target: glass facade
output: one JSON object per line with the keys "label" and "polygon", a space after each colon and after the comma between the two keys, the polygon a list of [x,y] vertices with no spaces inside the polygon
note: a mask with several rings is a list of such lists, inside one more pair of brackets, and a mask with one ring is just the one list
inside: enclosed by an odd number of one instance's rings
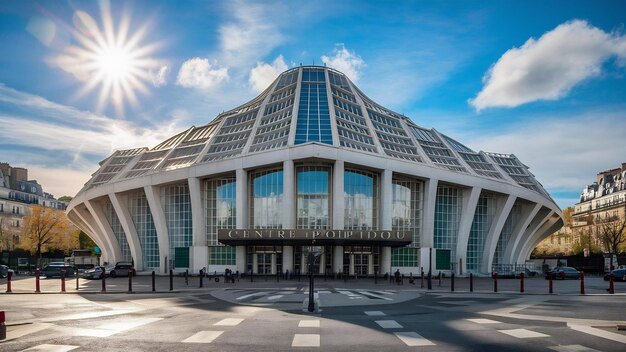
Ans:
{"label": "glass facade", "polygon": [[248,202],[249,206],[250,226],[254,228],[282,228],[282,215],[285,210],[283,207],[283,169],[272,169],[268,170],[263,170],[249,173],[250,185],[250,192]]}
{"label": "glass facade", "polygon": [[152,215],[147,199],[143,190],[129,193],[129,209],[131,217],[137,232],[142,250],[144,263],[144,269],[149,270],[157,270],[160,266],[160,258],[158,240],[157,234]]}
{"label": "glass facade", "polygon": [[504,253],[515,228],[522,215],[522,204],[516,202],[513,206],[509,214],[500,234],[494,256],[493,260],[493,264],[508,264],[506,263],[502,263],[502,258],[504,257]]}
{"label": "glass facade", "polygon": [[192,244],[192,217],[191,204],[188,183],[175,185],[165,186],[161,188],[161,202],[165,217],[165,221],[168,229],[170,253],[170,262],[175,264],[176,254],[176,248],[189,248]]}
{"label": "glass facade", "polygon": [[467,270],[471,272],[476,272],[480,270],[484,249],[485,243],[493,218],[495,210],[495,198],[491,193],[482,192],[478,200],[469,236],[467,250],[466,262]]}
{"label": "glass facade", "polygon": [[434,240],[434,247],[439,250],[449,250],[451,260],[455,261],[456,255],[457,236],[459,229],[459,225],[462,209],[462,189],[455,187],[442,185],[438,186],[435,207]]}
{"label": "glass facade", "polygon": [[296,168],[297,206],[297,228],[308,229],[327,229],[330,225],[330,182],[331,168],[327,166],[299,166]]}
{"label": "glass facade", "polygon": [[224,177],[209,179],[204,181],[206,220],[206,237],[209,248],[209,265],[235,265],[235,252],[234,247],[220,246],[217,239],[217,229],[236,228],[236,179],[233,175]]}
{"label": "glass facade", "polygon": [[131,253],[129,245],[127,238],[120,221],[115,211],[111,202],[107,200],[105,207],[105,212],[107,220],[121,248],[121,252],[122,256],[120,260],[121,261],[129,262],[133,260]]}
{"label": "glass facade", "polygon": [[344,173],[344,229],[350,229],[371,230],[377,228],[378,198],[378,175],[370,172],[346,169]]}
{"label": "glass facade", "polygon": [[421,245],[422,196],[423,182],[414,179],[406,178],[394,178],[392,181],[392,229],[395,231],[404,231],[412,233],[412,243],[408,246],[414,248],[392,248],[392,266],[401,267],[413,267],[418,266],[419,260],[419,251],[418,249]]}
{"label": "glass facade", "polygon": [[303,69],[302,74],[303,75],[301,87],[295,139],[295,144],[301,144],[309,142],[319,142],[333,145],[329,110],[324,71],[320,69]]}

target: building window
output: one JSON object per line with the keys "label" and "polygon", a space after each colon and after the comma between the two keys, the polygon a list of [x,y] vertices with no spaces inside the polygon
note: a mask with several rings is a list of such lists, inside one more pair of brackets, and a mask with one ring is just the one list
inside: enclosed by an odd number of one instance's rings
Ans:
{"label": "building window", "polygon": [[231,246],[210,246],[209,249],[209,265],[236,265],[236,254],[235,247]]}
{"label": "building window", "polygon": [[158,269],[160,266],[160,258],[158,240],[156,230],[150,208],[147,199],[143,190],[132,192],[129,196],[129,206],[132,220],[137,232],[143,253],[144,265],[144,269]]}
{"label": "building window", "polygon": [[298,166],[296,170],[297,175],[296,179],[297,185],[297,228],[308,229],[328,229],[330,225],[330,205],[329,201],[330,197],[330,167],[324,166]]}
{"label": "building window", "polygon": [[[393,267],[419,267],[419,248],[405,247],[401,248],[394,248],[393,251],[391,265]],[[419,274],[415,273],[416,277]]]}
{"label": "building window", "polygon": [[250,219],[250,225],[254,228],[282,228],[282,214],[285,210],[283,207],[283,169],[272,169],[253,172],[250,173],[250,190],[248,203],[250,207],[249,213]]}
{"label": "building window", "polygon": [[480,269],[485,243],[493,218],[495,210],[495,199],[493,195],[485,192],[482,192],[478,200],[468,240],[466,263],[468,271],[479,271]]}
{"label": "building window", "polygon": [[232,176],[205,180],[205,198],[206,220],[206,236],[208,246],[215,246],[219,245],[217,238],[217,229],[234,229],[236,226],[236,179]]}
{"label": "building window", "polygon": [[170,258],[171,263],[176,263],[176,248],[189,248],[192,244],[192,216],[190,195],[187,183],[175,185],[165,186],[161,188],[161,204],[162,204],[169,236]]}
{"label": "building window", "polygon": [[394,248],[392,251],[392,266],[401,267],[414,267],[418,266],[419,260],[419,252],[417,248],[421,245],[420,233],[421,227],[422,203],[422,192],[423,182],[414,179],[404,178],[394,178],[392,182],[392,229],[395,231],[403,231],[411,233],[412,243],[408,246],[414,248]]}
{"label": "building window", "polygon": [[456,255],[457,236],[459,228],[459,222],[461,217],[462,205],[462,189],[449,186],[438,186],[435,207],[434,240],[434,248],[442,250],[449,250],[451,260],[455,261]]}
{"label": "building window", "polygon": [[302,74],[303,74],[298,112],[295,144],[300,144],[310,142],[319,142],[327,144],[333,144],[332,137],[330,118],[324,71],[316,69],[303,69]]}
{"label": "building window", "polygon": [[353,170],[345,170],[344,175],[344,229],[351,229],[369,230],[377,228],[378,196],[378,175],[370,172]]}
{"label": "building window", "polygon": [[131,262],[132,257],[126,235],[123,229],[120,221],[117,215],[111,202],[108,199],[105,206],[105,214],[108,222],[120,246],[122,256],[121,261]]}

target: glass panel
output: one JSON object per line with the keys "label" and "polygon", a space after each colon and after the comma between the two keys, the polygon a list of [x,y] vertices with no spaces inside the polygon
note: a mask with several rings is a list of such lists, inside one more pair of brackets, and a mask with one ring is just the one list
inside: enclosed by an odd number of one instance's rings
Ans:
{"label": "glass panel", "polygon": [[350,170],[346,170],[344,174],[344,229],[360,229],[365,230],[377,228],[377,212],[378,192],[377,184],[378,176],[373,173],[362,171]]}
{"label": "glass panel", "polygon": [[215,246],[219,244],[217,240],[217,229],[235,228],[236,224],[236,181],[234,177],[223,177],[214,179],[206,180],[204,184],[205,194],[206,228],[206,237],[208,246]]}
{"label": "glass panel", "polygon": [[132,220],[136,229],[141,247],[143,252],[144,268],[147,269],[158,269],[160,264],[158,240],[156,230],[150,208],[147,199],[143,190],[139,191],[133,192],[129,195],[129,208]]}
{"label": "glass panel", "polygon": [[192,221],[191,204],[188,184],[180,184],[168,186],[161,188],[161,201],[165,217],[166,224],[168,229],[170,252],[170,263],[176,263],[176,253],[175,248],[180,247],[188,247],[192,245]]}
{"label": "glass panel", "polygon": [[495,210],[495,199],[492,194],[482,192],[479,198],[474,215],[473,221],[469,236],[466,261],[468,271],[479,271],[481,264],[485,242]]}
{"label": "glass panel", "polygon": [[121,261],[129,262],[133,259],[130,250],[129,244],[127,238],[120,221],[115,211],[111,202],[107,199],[106,208],[106,218],[109,223],[114,234],[117,239],[121,249],[122,259]]}
{"label": "glass panel", "polygon": [[330,224],[330,212],[329,203],[330,193],[329,186],[330,168],[323,166],[298,166],[297,171],[297,228],[310,229],[310,228],[323,229],[329,228]]}
{"label": "glass panel", "polygon": [[462,190],[458,188],[447,186],[438,186],[435,208],[434,241],[434,247],[438,249],[446,249],[450,250],[450,258],[456,258],[456,252],[457,236],[461,214],[462,204]]}
{"label": "glass panel", "polygon": [[282,169],[276,169],[272,170],[266,170],[254,172],[250,174],[250,196],[249,200],[250,210],[250,223],[253,228],[282,228],[282,212],[285,211],[282,207],[283,201],[283,173]]}

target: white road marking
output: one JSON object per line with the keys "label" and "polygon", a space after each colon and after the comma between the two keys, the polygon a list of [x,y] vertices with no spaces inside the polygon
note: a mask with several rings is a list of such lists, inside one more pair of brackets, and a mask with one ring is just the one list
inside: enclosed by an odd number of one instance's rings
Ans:
{"label": "white road marking", "polygon": [[626,335],[623,335],[603,330],[595,328],[588,326],[573,324],[568,323],[568,325],[571,329],[599,337],[626,344]]}
{"label": "white road marking", "polygon": [[559,352],[601,352],[598,350],[590,348],[580,345],[558,345],[560,346],[555,346],[547,347],[550,349]]}
{"label": "white road marking", "polygon": [[300,320],[298,327],[315,327],[319,328],[320,326],[320,320]]}
{"label": "white road marking", "polygon": [[53,324],[41,323],[35,323],[29,324],[24,325],[14,326],[7,327],[7,338],[5,342],[9,340],[15,339],[23,336],[41,331],[51,327]]}
{"label": "white road marking", "polygon": [[210,343],[213,341],[223,333],[223,331],[201,331],[197,333],[182,341],[182,343]]}
{"label": "white road marking", "polygon": [[283,297],[283,295],[275,295],[267,297],[268,300],[277,300]]}
{"label": "white road marking", "polygon": [[429,340],[426,339],[420,335],[415,332],[394,332],[395,335],[408,346],[434,346],[435,344]]}
{"label": "white road marking", "polygon": [[341,290],[342,291],[337,291],[340,293],[346,295],[350,297],[362,297],[358,295],[353,293],[354,292],[349,291],[345,291]]}
{"label": "white road marking", "polygon": [[52,352],[65,352],[73,350],[80,347],[81,346],[61,345],[44,344],[36,346],[26,349],[21,351],[31,351]]}
{"label": "white road marking", "polygon": [[489,319],[479,318],[475,318],[477,319],[467,319],[468,321],[479,324],[490,324],[501,323],[501,322]]}
{"label": "white road marking", "polygon": [[241,323],[244,319],[240,318],[226,318],[212,325],[217,326],[236,326]]}
{"label": "white road marking", "polygon": [[469,300],[465,300],[463,301],[440,301],[440,303],[448,304],[450,305],[454,305],[467,306],[472,305],[478,303],[475,301]]}
{"label": "white road marking", "polygon": [[318,334],[295,334],[292,343],[291,347],[319,347],[320,345],[320,335]]}
{"label": "white road marking", "polygon": [[162,320],[164,318],[156,318],[144,317],[146,318],[128,319],[117,319],[111,322],[102,325],[97,327],[99,329],[112,330],[118,332],[129,330],[137,327],[158,321]]}
{"label": "white road marking", "polygon": [[397,294],[395,292],[381,291],[373,291],[371,292],[375,292],[379,294],[393,295]]}
{"label": "white road marking", "polygon": [[386,316],[386,314],[384,312],[380,311],[364,311],[365,314],[369,316]]}
{"label": "white road marking", "polygon": [[399,328],[403,328],[403,326],[398,323],[394,320],[379,320],[375,322],[384,329],[390,329]]}
{"label": "white road marking", "polygon": [[544,334],[529,330],[525,329],[511,329],[509,330],[498,330],[499,332],[518,338],[530,338],[545,337],[549,337],[549,335]]}
{"label": "white road marking", "polygon": [[257,292],[255,293],[254,293],[242,296],[236,298],[236,300],[241,300],[256,296],[265,295],[265,292]]}
{"label": "white road marking", "polygon": [[372,293],[369,291],[358,291],[359,293],[363,295],[370,296],[386,300],[390,301],[393,299]]}
{"label": "white road marking", "polygon": [[108,337],[118,333],[118,331],[101,329],[82,328],[78,328],[72,327],[73,328],[63,327],[58,327],[57,330],[61,330],[64,332],[74,336],[97,337]]}

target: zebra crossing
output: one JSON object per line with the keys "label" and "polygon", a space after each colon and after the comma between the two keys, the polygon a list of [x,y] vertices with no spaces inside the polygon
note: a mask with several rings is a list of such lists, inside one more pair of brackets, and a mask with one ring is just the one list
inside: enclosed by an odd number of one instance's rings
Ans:
{"label": "zebra crossing", "polygon": [[[291,289],[271,290],[257,291],[259,290],[228,290],[236,296],[234,300],[239,303],[269,303],[269,304],[285,302],[295,302],[301,297],[307,296],[309,293],[307,288],[295,288]],[[392,302],[398,291],[390,290],[377,290],[355,289],[321,289],[315,291],[322,299],[326,296],[331,295],[340,295],[350,300]]]}

